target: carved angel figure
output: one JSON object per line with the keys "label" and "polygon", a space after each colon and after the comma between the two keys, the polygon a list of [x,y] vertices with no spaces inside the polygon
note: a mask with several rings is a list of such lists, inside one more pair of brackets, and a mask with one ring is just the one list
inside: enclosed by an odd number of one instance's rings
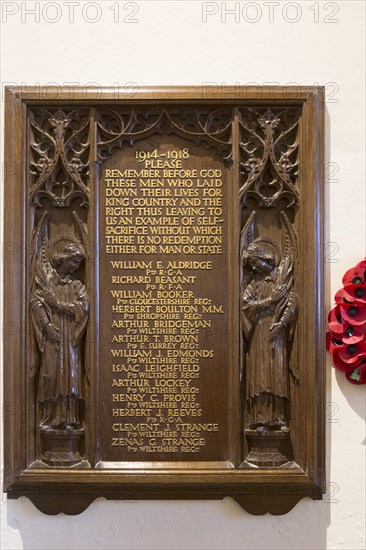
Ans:
{"label": "carved angel figure", "polygon": [[[279,251],[272,239],[258,238],[248,243],[248,226],[244,230],[247,234],[242,235],[242,246],[241,257],[243,268],[241,291],[241,308],[245,358],[245,373],[246,427],[251,429],[272,430],[286,429],[288,421],[287,406],[289,395],[289,344],[293,337],[298,309],[298,301],[293,286],[293,268],[295,249],[295,236],[286,216],[282,213],[281,220],[286,232],[286,247],[281,262],[279,258]],[[254,220],[254,212],[249,222]]]}
{"label": "carved angel figure", "polygon": [[81,408],[84,397],[83,375],[81,356],[81,342],[87,323],[89,311],[89,301],[84,284],[73,276],[85,259],[85,254],[81,246],[73,242],[63,245],[61,252],[55,252],[50,259],[50,268],[48,272],[43,265],[38,265],[35,276],[36,288],[31,299],[31,312],[34,331],[40,354],[38,397],[42,410],[41,428],[64,429],[71,430],[80,426],[82,421]]}

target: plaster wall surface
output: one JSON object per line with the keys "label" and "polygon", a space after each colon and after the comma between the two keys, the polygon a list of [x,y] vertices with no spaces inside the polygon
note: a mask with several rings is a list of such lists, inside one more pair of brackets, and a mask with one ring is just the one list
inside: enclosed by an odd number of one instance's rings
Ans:
{"label": "plaster wall surface", "polygon": [[[333,296],[340,286],[343,273],[365,256],[365,200],[364,161],[365,75],[364,70],[365,4],[361,1],[313,2],[215,2],[187,1],[81,2],[1,2],[1,85],[45,85],[50,84],[142,86],[147,85],[218,85],[224,93],[225,85],[272,84],[325,85],[327,106],[326,125],[326,242],[325,251],[327,276],[326,295],[327,309],[331,308]],[[49,517],[41,514],[26,498],[7,502],[4,494],[1,503],[1,543],[3,549],[184,549],[361,549],[365,547],[365,388],[349,384],[341,374],[334,371],[327,360],[327,492],[322,503],[304,499],[288,515],[254,517],[245,512],[233,501],[140,501],[116,502],[98,499],[82,515]]]}

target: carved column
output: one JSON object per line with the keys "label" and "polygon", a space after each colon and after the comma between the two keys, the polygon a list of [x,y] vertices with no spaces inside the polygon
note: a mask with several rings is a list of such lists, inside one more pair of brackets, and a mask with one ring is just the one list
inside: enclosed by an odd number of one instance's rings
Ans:
{"label": "carved column", "polygon": [[34,110],[29,114],[32,137],[30,167],[31,183],[29,193],[30,211],[33,224],[30,301],[30,317],[34,336],[31,362],[34,367],[31,373],[35,380],[38,408],[36,423],[38,430],[40,446],[39,460],[34,464],[39,467],[85,467],[89,465],[83,458],[84,453],[85,405],[86,386],[88,375],[84,352],[84,338],[89,316],[89,298],[85,284],[85,261],[88,255],[88,238],[86,222],[89,192],[87,185],[89,160],[89,110],[59,110]]}
{"label": "carved column", "polygon": [[292,360],[291,353],[298,312],[298,302],[296,286],[297,237],[293,221],[299,204],[299,191],[297,187],[298,165],[298,137],[299,111],[295,109],[265,109],[240,108],[240,164],[241,184],[239,192],[239,203],[242,223],[240,249],[241,280],[240,291],[242,345],[242,388],[246,453],[244,466],[267,468],[294,467],[290,428],[291,411],[290,380],[297,382],[296,359]]}

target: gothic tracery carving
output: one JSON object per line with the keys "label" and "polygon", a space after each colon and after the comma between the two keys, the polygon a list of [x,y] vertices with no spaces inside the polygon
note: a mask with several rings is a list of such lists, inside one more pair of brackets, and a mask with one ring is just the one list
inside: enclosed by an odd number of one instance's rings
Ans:
{"label": "gothic tracery carving", "polygon": [[40,207],[42,199],[48,199],[55,207],[68,207],[73,199],[80,198],[84,205],[88,204],[89,191],[87,184],[87,180],[89,168],[89,109],[61,110],[35,109],[29,114],[32,137],[30,144],[31,158],[30,162],[32,179],[29,194],[30,202]]}
{"label": "gothic tracery carving", "polygon": [[269,108],[264,111],[258,111],[253,108],[239,108],[240,118],[239,122],[240,130],[240,170],[242,181],[239,193],[239,199],[243,205],[248,205],[248,199],[253,199],[260,205],[266,207],[274,207],[282,200],[286,202],[286,207],[299,207],[299,193],[296,187],[296,182],[298,174],[298,132],[299,118],[297,109],[274,110]]}
{"label": "gothic tracery carving", "polygon": [[152,134],[176,134],[192,141],[197,145],[204,145],[208,148],[213,150],[225,160],[230,161],[232,154],[232,141],[231,137],[232,117],[232,108],[211,109],[207,108],[193,109],[189,107],[181,109],[172,107],[160,108],[156,108],[143,113],[133,108],[126,110],[104,109],[100,111],[98,123],[98,139],[99,159],[102,160],[116,147],[122,148],[124,144],[133,145],[137,140],[144,139]]}

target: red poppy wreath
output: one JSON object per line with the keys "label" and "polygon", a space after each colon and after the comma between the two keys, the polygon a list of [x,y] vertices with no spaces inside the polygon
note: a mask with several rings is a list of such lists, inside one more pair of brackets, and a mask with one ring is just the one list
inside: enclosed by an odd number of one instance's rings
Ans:
{"label": "red poppy wreath", "polygon": [[346,272],[342,280],[343,286],[335,295],[336,306],[330,312],[328,318],[328,326],[329,330],[326,335],[327,350],[333,354],[334,367],[344,372],[348,381],[354,384],[366,384],[366,258],[354,267]]}

